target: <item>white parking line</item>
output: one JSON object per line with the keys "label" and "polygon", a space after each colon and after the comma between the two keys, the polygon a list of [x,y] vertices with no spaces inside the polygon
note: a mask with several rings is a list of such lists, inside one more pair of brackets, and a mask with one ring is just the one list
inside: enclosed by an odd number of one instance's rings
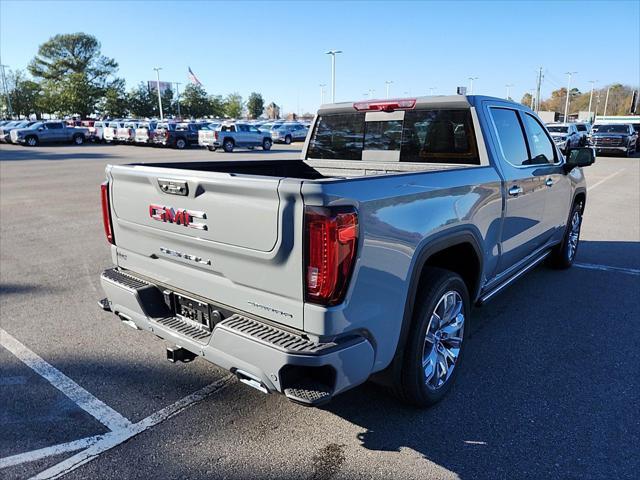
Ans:
{"label": "white parking line", "polygon": [[89,437],[40,449],[18,454],[0,459],[0,469],[38,460],[63,453],[72,452],[87,448],[103,438],[105,435],[96,435],[98,436]]}
{"label": "white parking line", "polygon": [[0,328],[0,344],[25,364],[47,380],[55,387],[81,408],[91,415],[111,430],[120,430],[131,426],[131,422],[127,419],[90,393],[29,349],[4,330]]}
{"label": "white parking line", "polygon": [[93,460],[103,453],[154,426],[174,416],[189,407],[203,400],[214,393],[219,391],[226,387],[235,376],[228,375],[209,385],[147,417],[137,423],[118,431],[110,432],[102,436],[102,439],[84,450],[36,475],[31,479],[53,479],[58,478]]}
{"label": "white parking line", "polygon": [[615,267],[595,264],[585,263],[574,263],[575,267],[594,270],[604,271],[608,271],[627,274],[636,276],[640,276],[640,269],[627,268],[623,267]]}
{"label": "white parking line", "polygon": [[587,186],[587,190],[590,191],[594,189],[603,183],[623,172],[625,171],[625,169],[621,169],[621,170],[615,172],[597,182],[593,185],[589,186]]}

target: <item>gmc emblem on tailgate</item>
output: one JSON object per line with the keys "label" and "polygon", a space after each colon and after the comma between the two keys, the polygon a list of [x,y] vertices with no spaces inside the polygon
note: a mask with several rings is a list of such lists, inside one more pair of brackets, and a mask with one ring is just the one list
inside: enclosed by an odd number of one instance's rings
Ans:
{"label": "gmc emblem on tailgate", "polygon": [[194,219],[206,219],[206,212],[194,211],[183,209],[178,209],[168,206],[152,204],[149,207],[149,214],[152,219],[167,223],[171,223],[200,230],[207,230],[207,224],[200,222],[194,222]]}

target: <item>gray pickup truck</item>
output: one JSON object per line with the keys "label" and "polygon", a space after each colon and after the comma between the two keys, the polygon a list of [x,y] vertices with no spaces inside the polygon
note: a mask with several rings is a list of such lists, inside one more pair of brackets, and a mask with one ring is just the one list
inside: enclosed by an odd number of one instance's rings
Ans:
{"label": "gray pickup truck", "polygon": [[12,141],[29,146],[35,146],[46,143],[72,143],[78,145],[82,145],[89,136],[89,132],[88,128],[80,127],[70,127],[65,122],[59,121],[47,121],[45,122],[37,122],[26,128],[19,129],[12,131]]}
{"label": "gray pickup truck", "polygon": [[443,398],[456,377],[469,335],[472,306],[481,305],[545,259],[558,268],[570,267],[575,258],[587,195],[582,169],[596,159],[591,148],[574,149],[565,159],[536,115],[524,105],[483,96],[443,96],[324,105],[318,113],[299,160],[230,161],[108,165],[102,188],[103,222],[115,266],[102,273],[101,281],[106,297],[99,304],[130,325],[168,340],[167,358],[186,362],[200,356],[235,373],[241,381],[263,392],[280,392],[294,402],[316,406],[370,378],[391,387],[408,404],[428,406]]}

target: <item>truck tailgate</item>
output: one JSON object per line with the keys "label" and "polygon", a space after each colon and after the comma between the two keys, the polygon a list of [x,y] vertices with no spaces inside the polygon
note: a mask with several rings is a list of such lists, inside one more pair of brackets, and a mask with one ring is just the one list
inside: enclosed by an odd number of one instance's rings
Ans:
{"label": "truck tailgate", "polygon": [[[114,232],[118,253],[117,259],[119,265],[157,279],[175,287],[297,328],[302,328],[302,253],[299,241],[292,241],[296,231],[300,235],[303,209],[299,182],[275,177],[262,177],[218,172],[194,171],[138,165],[128,166],[108,166]],[[121,248],[130,254],[120,255]]]}

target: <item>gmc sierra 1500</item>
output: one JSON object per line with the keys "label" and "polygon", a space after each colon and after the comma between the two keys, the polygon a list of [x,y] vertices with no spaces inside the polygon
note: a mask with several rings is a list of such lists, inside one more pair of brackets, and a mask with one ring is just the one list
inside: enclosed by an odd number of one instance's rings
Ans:
{"label": "gmc sierra 1500", "polygon": [[104,228],[116,267],[106,270],[100,278],[107,297],[100,304],[130,324],[149,331],[169,341],[168,359],[187,361],[200,356],[235,373],[241,381],[264,392],[281,392],[295,402],[316,406],[371,377],[391,386],[404,401],[422,407],[438,401],[450,389],[463,359],[472,307],[485,301],[546,258],[555,266],[565,268],[574,262],[587,194],[581,168],[595,161],[591,148],[573,149],[565,159],[536,115],[520,104],[483,96],[444,96],[324,105],[320,108],[298,161],[281,160],[108,165],[102,191]]}

